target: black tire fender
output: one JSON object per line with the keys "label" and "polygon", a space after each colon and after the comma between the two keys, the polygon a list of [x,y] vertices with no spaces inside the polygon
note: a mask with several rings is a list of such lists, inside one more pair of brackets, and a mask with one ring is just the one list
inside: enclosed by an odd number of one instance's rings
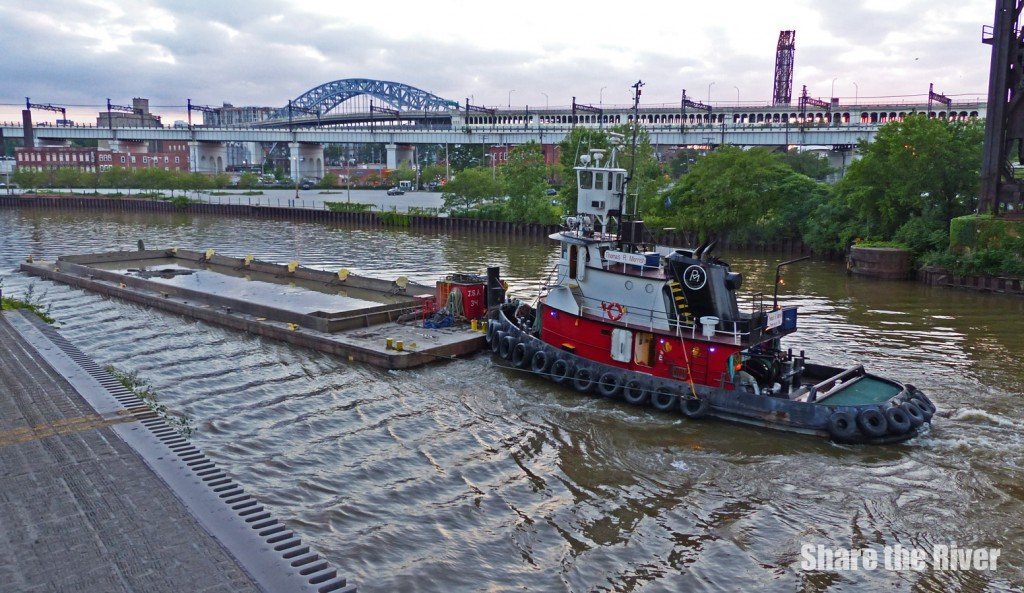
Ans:
{"label": "black tire fender", "polygon": [[574,375],[574,369],[572,363],[568,360],[564,358],[559,358],[552,363],[550,370],[552,380],[562,385]]}
{"label": "black tire fender", "polygon": [[594,372],[589,367],[581,367],[575,370],[573,377],[573,386],[578,392],[585,393],[591,391],[595,384]]}
{"label": "black tire fender", "polygon": [[500,349],[500,345],[501,341],[505,338],[507,334],[505,332],[498,330],[492,339],[491,344],[491,349],[493,353],[498,354]]}
{"label": "black tire fender", "polygon": [[832,438],[838,441],[851,441],[857,434],[857,427],[856,420],[853,414],[847,411],[839,410],[834,412],[829,416],[828,423],[828,431]]}
{"label": "black tire fender", "polygon": [[923,414],[926,422],[929,422],[937,410],[936,406],[922,393],[918,391],[912,395],[910,401],[916,404]]}
{"label": "black tire fender", "polygon": [[651,396],[651,405],[656,409],[663,412],[667,412],[677,409],[679,405],[679,396],[671,389],[667,387],[658,387]]}
{"label": "black tire fender", "polygon": [[532,354],[532,348],[524,341],[516,343],[512,348],[510,356],[510,360],[513,365],[518,368],[524,368],[531,362]]}
{"label": "black tire fender", "polygon": [[545,375],[549,372],[551,364],[551,356],[545,349],[541,348],[534,353],[530,360],[530,367],[532,372]]}
{"label": "black tire fender", "polygon": [[857,416],[857,425],[864,435],[871,438],[878,438],[887,434],[889,428],[886,416],[880,410],[873,408],[867,408],[859,412]]}
{"label": "black tire fender", "polygon": [[687,418],[694,419],[699,419],[706,415],[710,407],[710,403],[705,397],[688,397],[682,399],[680,403],[680,410]]}
{"label": "black tire fender", "polygon": [[913,428],[909,417],[905,411],[898,406],[894,406],[886,409],[885,414],[890,434],[899,435],[907,433]]}
{"label": "black tire fender", "polygon": [[913,401],[907,401],[899,406],[907,415],[913,428],[921,426],[925,421],[925,417],[920,407]]}
{"label": "black tire fender", "polygon": [[499,330],[499,322],[495,319],[488,322],[487,330],[485,336],[485,340],[488,345],[490,345],[493,343],[495,336]]}
{"label": "black tire fender", "polygon": [[646,386],[641,380],[635,379],[628,379],[623,386],[623,397],[625,401],[633,405],[644,405],[649,402],[650,393]]}
{"label": "black tire fender", "polygon": [[507,335],[503,337],[499,343],[499,356],[506,360],[510,359],[512,350],[517,343],[517,341],[515,337],[511,335]]}
{"label": "black tire fender", "polygon": [[622,392],[623,387],[621,377],[615,373],[611,372],[604,372],[599,378],[596,387],[601,396],[609,399],[618,397]]}

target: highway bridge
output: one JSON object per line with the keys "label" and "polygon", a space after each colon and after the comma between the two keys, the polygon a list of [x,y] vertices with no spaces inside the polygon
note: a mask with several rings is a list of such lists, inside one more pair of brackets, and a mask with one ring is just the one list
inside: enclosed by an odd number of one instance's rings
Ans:
{"label": "highway bridge", "polygon": [[[121,144],[157,140],[178,140],[190,143],[190,167],[199,172],[216,172],[211,163],[224,163],[225,142],[287,144],[292,159],[312,165],[293,167],[293,176],[323,176],[323,145],[330,143],[381,143],[387,147],[387,167],[394,168],[398,165],[400,145],[437,144],[516,145],[532,141],[547,144],[560,142],[574,127],[604,128],[633,122],[634,114],[627,106],[579,104],[574,97],[571,106],[498,108],[472,105],[469,99],[461,104],[400,83],[362,79],[342,79],[312,88],[278,110],[263,108],[266,117],[256,121],[225,123],[228,108],[197,107],[213,125],[163,128],[145,127],[35,126],[32,132],[35,145],[57,144],[72,140],[102,140],[116,150]],[[881,125],[918,112],[945,119],[984,118],[985,102],[841,104],[838,100],[824,101],[802,97],[797,106],[737,105],[710,105],[687,99],[684,93],[679,104],[644,105],[636,116],[655,146],[709,146],[728,144],[744,146],[817,147],[837,160],[850,157],[859,140],[872,140]],[[0,124],[3,138],[24,138],[23,125]]]}

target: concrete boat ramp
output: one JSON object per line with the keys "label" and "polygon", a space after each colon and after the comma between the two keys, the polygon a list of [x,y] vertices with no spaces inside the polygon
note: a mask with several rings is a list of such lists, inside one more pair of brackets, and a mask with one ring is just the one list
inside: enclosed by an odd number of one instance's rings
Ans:
{"label": "concrete boat ramp", "polygon": [[212,250],[204,252],[176,249],[128,251],[58,257],[56,262],[26,262],[21,265],[22,272],[179,314],[391,369],[403,369],[470,354],[485,348],[484,333],[464,326],[435,329],[423,328],[424,313],[434,306],[435,288],[412,283],[401,277],[391,281],[357,276],[344,269],[332,272],[302,267],[296,261],[283,265],[257,261],[250,256],[235,258],[218,255]]}

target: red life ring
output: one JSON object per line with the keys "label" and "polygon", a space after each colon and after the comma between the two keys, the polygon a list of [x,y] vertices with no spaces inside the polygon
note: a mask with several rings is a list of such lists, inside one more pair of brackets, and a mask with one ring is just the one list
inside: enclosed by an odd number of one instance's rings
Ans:
{"label": "red life ring", "polygon": [[607,317],[613,321],[619,321],[623,316],[625,311],[623,306],[616,302],[602,302],[601,306]]}

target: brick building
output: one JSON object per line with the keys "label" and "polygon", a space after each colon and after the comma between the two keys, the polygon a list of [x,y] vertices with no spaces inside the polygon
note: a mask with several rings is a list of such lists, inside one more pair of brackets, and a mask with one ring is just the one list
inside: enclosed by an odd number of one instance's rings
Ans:
{"label": "brick building", "polygon": [[15,148],[16,166],[20,169],[26,169],[38,171],[65,168],[73,168],[88,172],[103,171],[116,166],[128,169],[138,169],[154,167],[166,170],[189,171],[189,156],[188,143],[181,141],[162,141],[157,143],[158,152],[149,151],[147,145],[142,143],[125,151],[116,152],[103,148],[55,146]]}

